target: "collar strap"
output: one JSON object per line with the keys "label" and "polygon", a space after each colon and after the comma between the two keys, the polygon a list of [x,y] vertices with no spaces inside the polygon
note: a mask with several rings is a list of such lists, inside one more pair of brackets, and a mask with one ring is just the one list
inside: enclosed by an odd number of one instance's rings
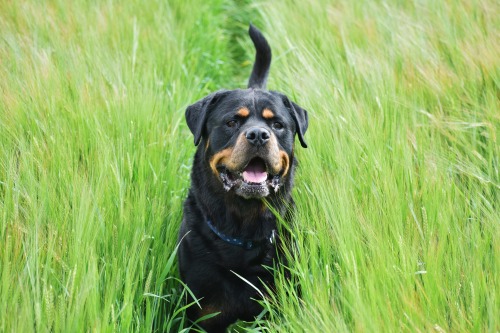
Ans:
{"label": "collar strap", "polygon": [[207,224],[212,231],[221,239],[226,242],[232,245],[238,246],[243,248],[246,250],[250,250],[266,244],[274,245],[276,241],[277,233],[275,229],[272,230],[271,234],[268,239],[263,240],[259,241],[249,240],[237,238],[230,237],[219,231],[213,224],[210,220],[206,220]]}

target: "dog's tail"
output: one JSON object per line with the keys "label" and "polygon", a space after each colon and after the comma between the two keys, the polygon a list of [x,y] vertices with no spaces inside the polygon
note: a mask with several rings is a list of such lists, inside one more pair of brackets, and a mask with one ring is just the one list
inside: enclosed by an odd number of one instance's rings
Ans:
{"label": "dog's tail", "polygon": [[255,60],[250,78],[248,84],[248,88],[266,89],[267,79],[269,72],[271,61],[272,54],[271,53],[271,49],[267,41],[261,32],[254,26],[251,23],[249,29],[249,34],[252,40],[256,50]]}

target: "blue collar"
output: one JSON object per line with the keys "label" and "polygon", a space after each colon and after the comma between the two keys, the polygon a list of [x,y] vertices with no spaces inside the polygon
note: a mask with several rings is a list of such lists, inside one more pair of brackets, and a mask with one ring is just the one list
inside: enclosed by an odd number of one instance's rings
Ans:
{"label": "blue collar", "polygon": [[221,239],[226,242],[232,245],[238,246],[243,248],[246,250],[250,250],[266,244],[274,245],[276,241],[277,234],[275,229],[273,229],[269,238],[261,241],[248,240],[230,237],[221,232],[215,227],[211,221],[207,219],[206,221],[211,230]]}

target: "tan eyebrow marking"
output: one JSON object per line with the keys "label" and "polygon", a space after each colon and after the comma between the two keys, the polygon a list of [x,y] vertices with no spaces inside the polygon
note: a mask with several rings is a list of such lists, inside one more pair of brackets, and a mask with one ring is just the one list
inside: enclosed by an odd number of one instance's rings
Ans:
{"label": "tan eyebrow marking", "polygon": [[248,117],[250,113],[250,112],[247,107],[243,107],[238,110],[237,115],[241,116],[242,117]]}
{"label": "tan eyebrow marking", "polygon": [[262,113],[262,116],[266,119],[270,119],[274,117],[274,113],[270,110],[271,109],[265,108]]}

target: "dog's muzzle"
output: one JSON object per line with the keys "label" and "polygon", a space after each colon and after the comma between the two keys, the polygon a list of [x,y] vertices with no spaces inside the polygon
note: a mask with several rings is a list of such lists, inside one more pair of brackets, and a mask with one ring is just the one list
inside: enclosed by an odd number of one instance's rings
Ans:
{"label": "dog's muzzle", "polygon": [[251,127],[241,133],[236,142],[235,147],[225,149],[214,155],[210,161],[210,165],[215,174],[219,176],[226,191],[234,190],[236,194],[245,198],[262,198],[267,196],[273,191],[275,194],[279,189],[282,183],[282,178],[287,174],[289,166],[289,160],[288,156],[284,151],[280,150],[275,136],[270,131],[263,127]]}
{"label": "dog's muzzle", "polygon": [[220,178],[226,191],[234,190],[236,194],[248,199],[251,198],[260,198],[268,196],[271,192],[271,188],[275,193],[278,191],[281,184],[281,175],[277,174],[277,175],[270,174],[267,170],[264,159],[257,157],[251,159],[249,163],[244,167],[242,171],[232,171],[222,166],[220,173]]}

